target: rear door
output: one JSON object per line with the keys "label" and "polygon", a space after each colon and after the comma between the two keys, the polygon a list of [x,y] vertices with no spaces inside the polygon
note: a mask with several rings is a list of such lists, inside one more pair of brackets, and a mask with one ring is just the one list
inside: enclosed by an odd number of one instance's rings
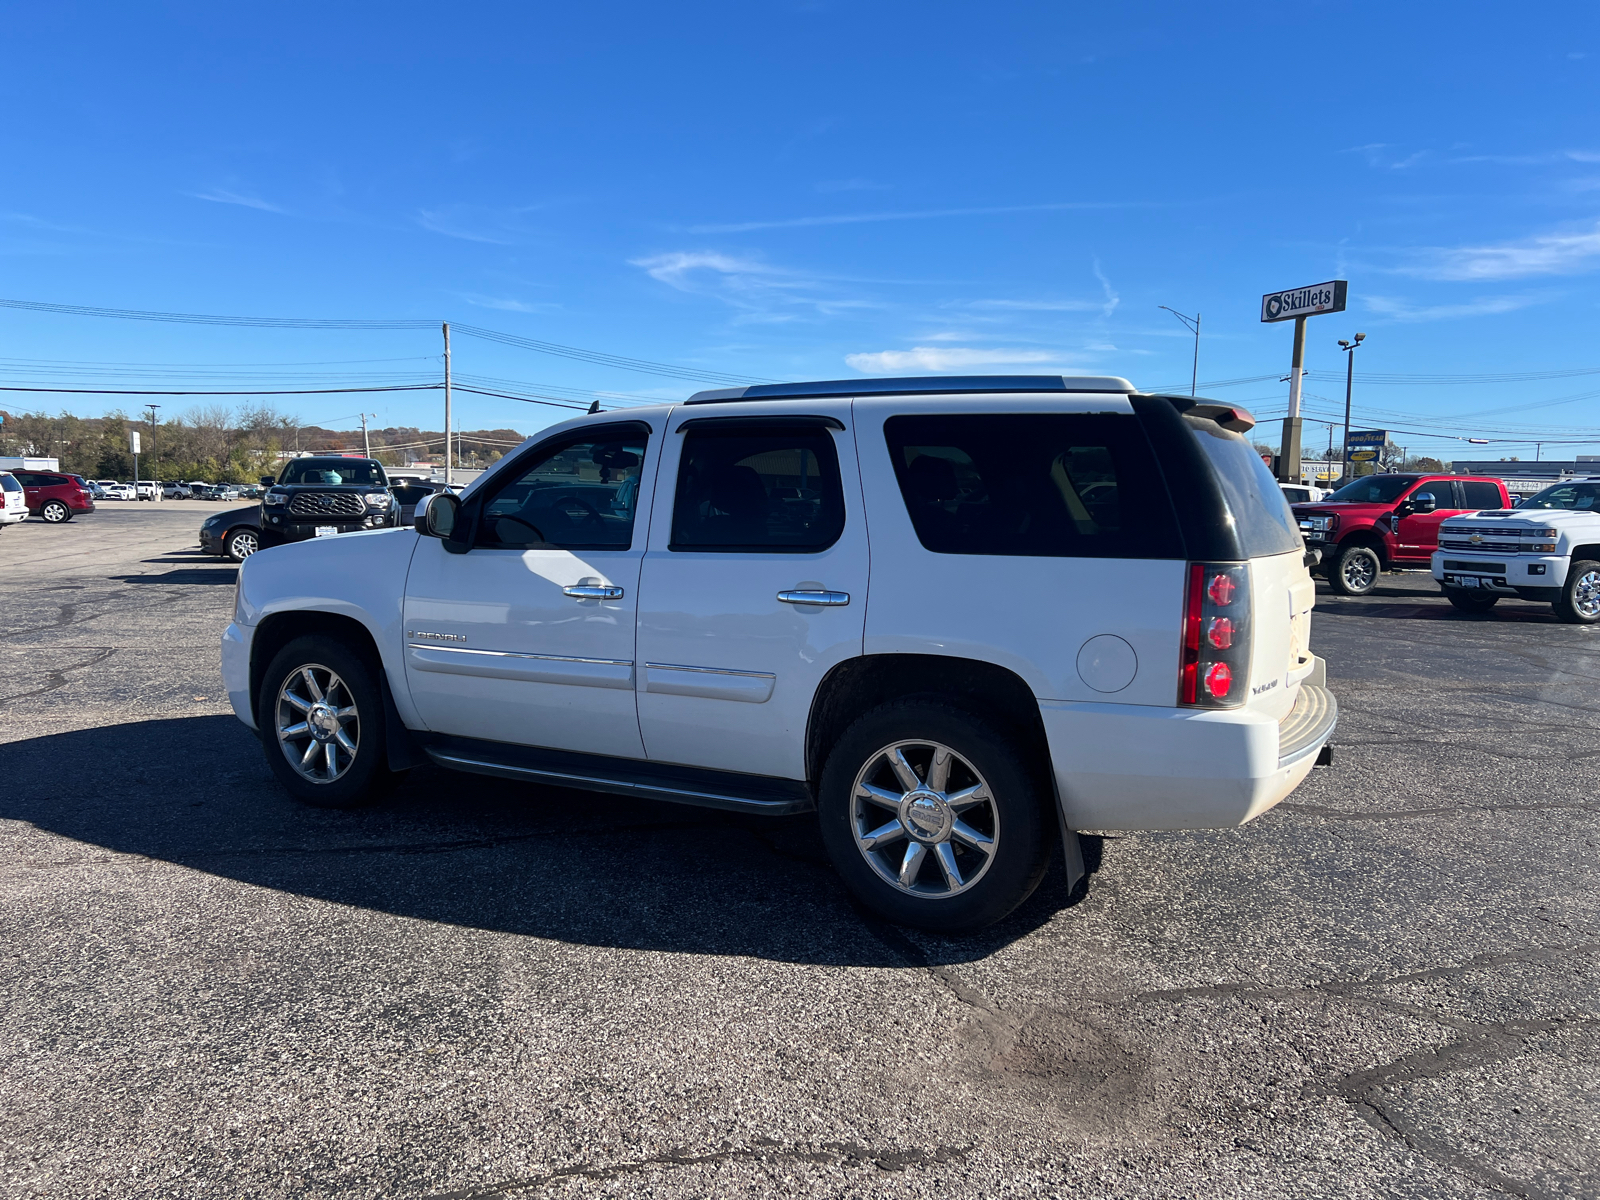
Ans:
{"label": "rear door", "polygon": [[664,443],[655,512],[642,570],[638,621],[639,719],[647,756],[653,760],[791,779],[805,779],[805,737],[812,696],[831,667],[861,653],[870,563],[848,400],[734,403],[675,408]]}

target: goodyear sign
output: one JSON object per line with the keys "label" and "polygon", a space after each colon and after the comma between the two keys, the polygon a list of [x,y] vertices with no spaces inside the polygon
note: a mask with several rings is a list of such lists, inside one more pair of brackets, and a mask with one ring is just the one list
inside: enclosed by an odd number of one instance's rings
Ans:
{"label": "goodyear sign", "polygon": [[1387,445],[1388,439],[1387,430],[1351,430],[1346,440],[1347,447],[1356,448],[1362,448],[1381,449]]}
{"label": "goodyear sign", "polygon": [[1343,279],[1264,295],[1262,299],[1261,322],[1274,322],[1324,313],[1344,311],[1346,307],[1348,282]]}
{"label": "goodyear sign", "polygon": [[1365,462],[1374,461],[1378,456],[1378,450],[1353,450],[1350,455],[1351,462]]}

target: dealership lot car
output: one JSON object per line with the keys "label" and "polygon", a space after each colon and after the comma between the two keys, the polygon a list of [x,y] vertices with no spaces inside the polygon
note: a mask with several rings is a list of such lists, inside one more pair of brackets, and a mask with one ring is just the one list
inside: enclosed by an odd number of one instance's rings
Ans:
{"label": "dealership lot car", "polygon": [[24,487],[11,472],[0,471],[0,529],[26,520],[28,513]]}
{"label": "dealership lot car", "polygon": [[395,527],[398,523],[398,506],[389,491],[384,469],[376,460],[356,457],[330,456],[293,459],[276,480],[267,486],[261,497],[262,544],[266,546],[359,531]]}
{"label": "dealership lot car", "polygon": [[92,495],[76,476],[57,472],[19,471],[12,473],[24,487],[28,511],[51,524],[65,523],[75,515],[93,513],[95,509]]}
{"label": "dealership lot car", "polygon": [[222,512],[207,518],[201,525],[199,538],[202,549],[209,553],[241,562],[260,548],[259,507],[253,505]]}
{"label": "dealership lot car", "polygon": [[[892,920],[947,931],[981,927],[1012,911],[1041,880],[1056,830],[1234,827],[1273,807],[1312,770],[1338,714],[1307,641],[1314,590],[1289,505],[1243,434],[1254,419],[1232,406],[1140,394],[1121,378],[992,377],[782,385],[699,394],[684,404],[585,417],[561,426],[476,480],[464,494],[426,497],[412,530],[372,531],[252,557],[241,567],[235,618],[223,637],[223,676],[236,714],[260,732],[274,773],[301,800],[330,807],[366,803],[422,758],[458,769],[764,814],[817,811],[832,863],[862,900]],[[1065,836],[1069,870],[1081,874],[1076,835]]]}

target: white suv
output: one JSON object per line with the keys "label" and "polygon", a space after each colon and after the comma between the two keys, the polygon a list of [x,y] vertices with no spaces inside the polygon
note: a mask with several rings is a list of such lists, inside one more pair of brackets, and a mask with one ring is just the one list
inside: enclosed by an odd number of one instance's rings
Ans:
{"label": "white suv", "polygon": [[411,527],[269,548],[242,563],[234,621],[223,636],[223,675],[236,714],[260,732],[272,770],[297,798],[326,807],[362,804],[419,762],[573,788],[777,815],[816,809],[833,863],[861,899],[892,920],[940,930],[974,929],[1006,915],[1038,885],[1059,828],[1071,872],[1082,873],[1076,830],[1236,827],[1274,806],[1310,772],[1334,727],[1337,709],[1307,642],[1314,590],[1294,517],[1244,433],[1254,419],[1234,407],[1139,393],[1123,379],[1044,376],[862,380],[703,392],[682,404],[589,415],[544,431],[456,495],[425,497]]}
{"label": "white suv", "polygon": [[29,515],[26,503],[25,487],[10,472],[0,471],[0,530],[9,525],[25,521]]}

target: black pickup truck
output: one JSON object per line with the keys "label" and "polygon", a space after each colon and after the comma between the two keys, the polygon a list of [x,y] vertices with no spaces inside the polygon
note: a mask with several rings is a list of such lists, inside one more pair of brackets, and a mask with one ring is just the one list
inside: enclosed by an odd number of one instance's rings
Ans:
{"label": "black pickup truck", "polygon": [[263,547],[311,538],[398,525],[400,507],[390,491],[383,466],[374,459],[358,457],[324,456],[290,459],[277,479],[263,478],[260,521]]}

